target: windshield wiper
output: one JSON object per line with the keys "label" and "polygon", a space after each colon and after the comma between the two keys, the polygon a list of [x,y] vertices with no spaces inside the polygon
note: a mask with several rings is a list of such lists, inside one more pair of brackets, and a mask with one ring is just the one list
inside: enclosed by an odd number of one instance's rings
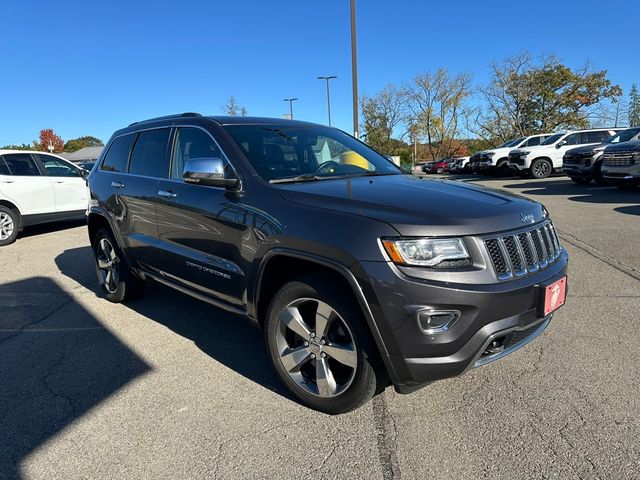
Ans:
{"label": "windshield wiper", "polygon": [[307,181],[311,181],[320,180],[328,178],[336,178],[334,177],[326,177],[320,176],[313,174],[303,174],[293,177],[288,177],[276,179],[269,180],[269,183],[273,184],[282,183],[298,182]]}

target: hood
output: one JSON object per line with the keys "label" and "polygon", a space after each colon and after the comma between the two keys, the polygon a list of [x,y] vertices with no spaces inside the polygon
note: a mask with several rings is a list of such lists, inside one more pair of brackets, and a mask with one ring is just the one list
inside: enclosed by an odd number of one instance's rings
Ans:
{"label": "hood", "polygon": [[532,215],[536,223],[546,218],[544,207],[540,204],[516,195],[458,181],[434,180],[423,180],[410,175],[390,175],[375,177],[361,177],[277,185],[281,195],[288,201],[321,209],[328,209],[372,218],[390,224],[403,236],[434,236],[475,235],[523,227],[522,215]]}
{"label": "hood", "polygon": [[573,155],[588,155],[592,154],[596,151],[601,150],[605,150],[603,149],[610,144],[595,144],[589,145],[573,148],[567,151],[566,154]]}
{"label": "hood", "polygon": [[606,149],[606,153],[617,152],[640,152],[640,140],[634,140],[636,141],[631,141],[614,144],[609,145]]}

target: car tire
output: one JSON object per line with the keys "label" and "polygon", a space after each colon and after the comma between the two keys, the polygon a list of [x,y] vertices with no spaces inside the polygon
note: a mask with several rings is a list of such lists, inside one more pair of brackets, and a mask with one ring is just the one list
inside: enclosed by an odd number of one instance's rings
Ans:
{"label": "car tire", "polygon": [[0,204],[0,247],[15,243],[18,233],[20,218],[19,213],[15,210]]}
{"label": "car tire", "polygon": [[496,172],[497,176],[501,177],[505,177],[509,176],[509,172],[508,161],[507,159],[503,159],[498,161],[496,168]]}
{"label": "car tire", "polygon": [[145,282],[134,274],[130,269],[111,233],[105,229],[101,229],[96,233],[93,244],[94,255],[96,271],[100,287],[106,299],[114,303],[122,303],[139,297],[143,294],[145,286]]}
{"label": "car tire", "polygon": [[602,162],[598,162],[594,165],[593,170],[593,179],[595,183],[599,186],[607,186],[611,184],[603,177],[601,169],[602,167]]}
{"label": "car tire", "polygon": [[551,164],[548,160],[541,158],[542,159],[537,159],[532,162],[530,170],[532,178],[537,179],[543,179],[549,177],[553,171],[553,168]]}
{"label": "car tire", "polygon": [[442,167],[438,167],[436,171],[437,174],[441,174],[444,173],[444,169]]}
{"label": "car tire", "polygon": [[591,183],[591,178],[587,177],[570,177],[571,180],[575,183],[579,185],[587,185]]}
{"label": "car tire", "polygon": [[330,277],[315,275],[301,277],[283,286],[271,300],[267,313],[265,329],[265,340],[272,363],[280,379],[301,403],[313,409],[330,414],[339,414],[354,410],[368,401],[386,385],[378,353],[355,298],[330,287],[336,282]]}

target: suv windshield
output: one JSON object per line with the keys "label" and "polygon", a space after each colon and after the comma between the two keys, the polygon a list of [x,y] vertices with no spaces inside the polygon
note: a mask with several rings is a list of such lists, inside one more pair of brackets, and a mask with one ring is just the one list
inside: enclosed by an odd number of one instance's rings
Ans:
{"label": "suv windshield", "polygon": [[508,141],[497,147],[498,148],[504,148],[514,146],[520,139],[512,139]]}
{"label": "suv windshield", "polygon": [[352,137],[337,129],[312,125],[306,126],[278,124],[274,125],[228,125],[223,127],[243,152],[259,175],[265,180],[273,182],[320,180],[347,176],[403,174],[401,170],[387,159]]}
{"label": "suv windshield", "polygon": [[608,144],[626,142],[631,140],[640,132],[640,128],[629,128],[610,137],[603,142]]}
{"label": "suv windshield", "polygon": [[564,133],[560,133],[552,135],[545,140],[539,145],[551,145],[555,143],[566,134]]}

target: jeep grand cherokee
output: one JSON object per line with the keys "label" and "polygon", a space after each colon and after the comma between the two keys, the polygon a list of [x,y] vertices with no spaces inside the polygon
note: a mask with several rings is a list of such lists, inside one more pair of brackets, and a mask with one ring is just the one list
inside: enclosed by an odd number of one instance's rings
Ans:
{"label": "jeep grand cherokee", "polygon": [[109,301],[122,302],[141,295],[146,281],[154,280],[250,320],[265,331],[266,347],[279,378],[303,404],[328,413],[341,413],[357,408],[390,383],[404,394],[439,379],[452,377],[505,356],[537,337],[548,325],[555,310],[565,303],[567,256],[543,205],[517,196],[459,182],[424,180],[405,174],[390,161],[340,130],[298,121],[241,117],[206,117],[195,114],[181,114],[138,122],[114,133],[88,180],[91,194],[88,227],[100,287]]}

